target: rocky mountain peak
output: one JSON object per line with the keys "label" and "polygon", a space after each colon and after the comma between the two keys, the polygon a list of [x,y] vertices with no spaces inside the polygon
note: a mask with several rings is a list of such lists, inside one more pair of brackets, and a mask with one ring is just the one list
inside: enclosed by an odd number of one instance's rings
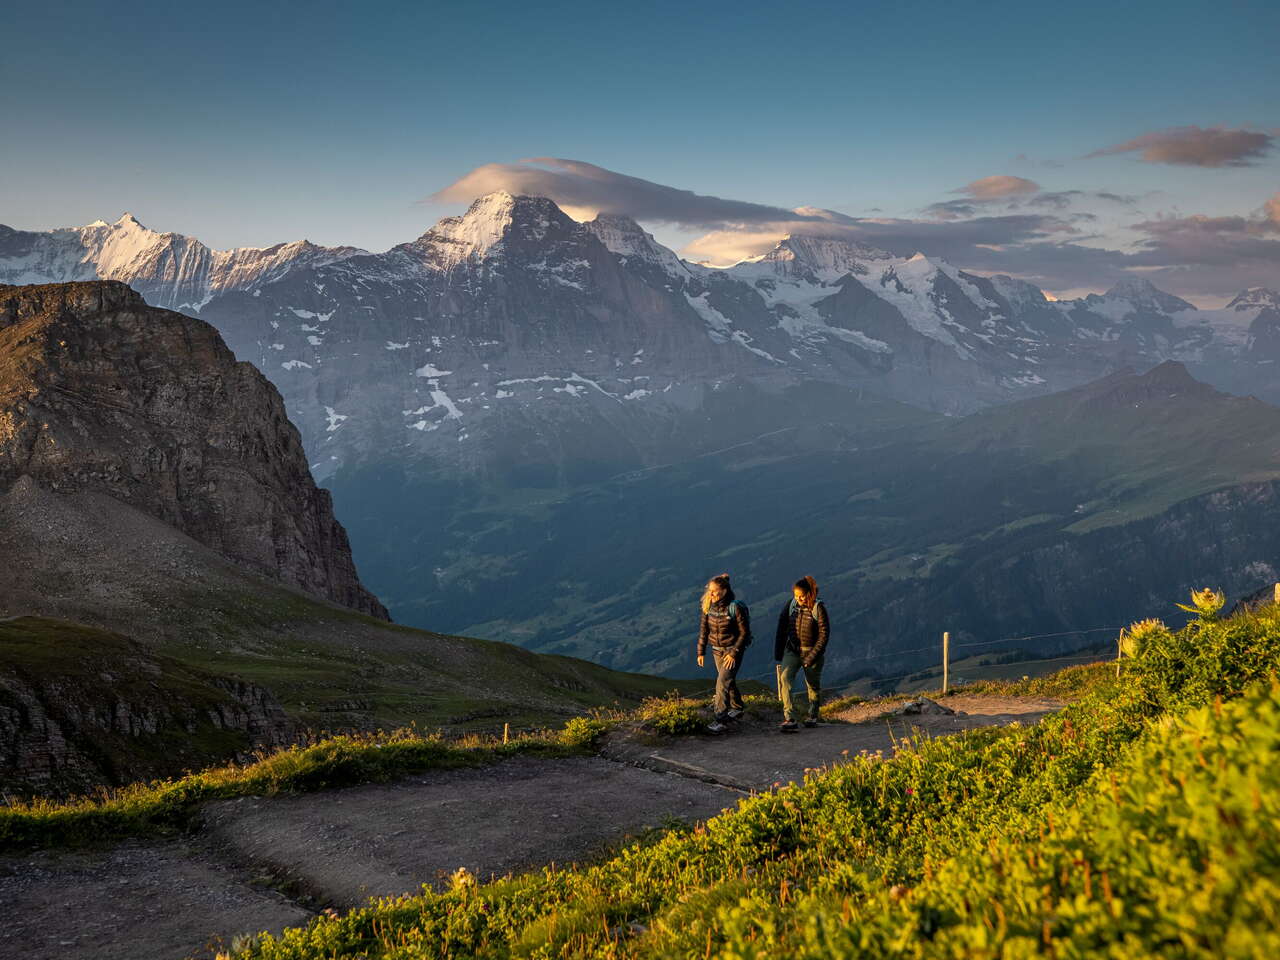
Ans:
{"label": "rocky mountain peak", "polygon": [[1125,301],[1137,307],[1145,307],[1165,313],[1173,313],[1185,310],[1195,310],[1194,306],[1188,302],[1161,290],[1144,277],[1130,276],[1117,281],[1103,296],[1104,299]]}
{"label": "rocky mountain peak", "polygon": [[1129,407],[1153,399],[1166,399],[1174,396],[1208,398],[1225,396],[1212,387],[1196,379],[1180,361],[1165,361],[1142,374],[1126,369],[1078,389],[1088,400],[1087,406],[1094,410],[1111,406]]}
{"label": "rocky mountain peak", "polygon": [[1000,274],[988,278],[996,291],[1015,307],[1022,306],[1048,303],[1043,290],[1027,281]]}
{"label": "rocky mountain peak", "polygon": [[891,256],[884,251],[845,237],[802,234],[788,234],[770,251],[752,262],[772,264],[781,272],[788,273],[807,270],[833,279],[849,273],[863,274],[868,271],[863,261],[887,259]]}
{"label": "rocky mountain peak", "polygon": [[1267,288],[1257,287],[1244,290],[1226,305],[1226,309],[1239,311],[1256,308],[1280,308],[1280,293]]}
{"label": "rocky mountain peak", "polygon": [[172,526],[238,564],[356,610],[386,618],[386,608],[358,581],[345,530],[334,518],[330,496],[313,482],[296,428],[288,421],[281,396],[253,365],[237,362],[212,326],[182,314],[148,306],[137,292],[118,282],[96,281],[48,285],[0,286],[0,491],[26,478],[57,494],[102,493]]}
{"label": "rocky mountain peak", "polygon": [[477,263],[502,257],[508,242],[541,243],[556,234],[572,233],[578,225],[547,197],[512,194],[501,189],[476,199],[462,216],[444,218],[416,242],[428,264],[446,272],[466,263]]}
{"label": "rocky mountain peak", "polygon": [[628,258],[635,257],[661,265],[667,272],[677,275],[688,275],[688,268],[673,251],[659,243],[632,218],[623,214],[601,213],[583,225],[612,253]]}
{"label": "rocky mountain peak", "polygon": [[1140,298],[1154,295],[1161,292],[1149,280],[1139,277],[1124,277],[1107,290],[1104,295],[1110,297],[1133,298]]}

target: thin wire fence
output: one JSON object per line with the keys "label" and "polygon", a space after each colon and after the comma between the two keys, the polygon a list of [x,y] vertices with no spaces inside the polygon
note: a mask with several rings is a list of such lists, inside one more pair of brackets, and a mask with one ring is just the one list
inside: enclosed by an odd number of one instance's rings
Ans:
{"label": "thin wire fence", "polygon": [[[1123,626],[1107,626],[1084,629],[1014,637],[952,645],[952,649],[966,649],[1024,642],[1028,641],[1107,632],[1119,632]],[[1029,665],[1074,660],[1081,662],[1099,661],[1105,658],[1095,653],[1084,654],[1076,653],[1049,658],[1020,661],[1015,663]],[[862,658],[859,662],[871,660],[898,658],[916,653],[936,651],[939,646],[926,646],[875,654]],[[878,676],[867,678],[875,685],[882,685],[895,680],[927,675],[931,668],[926,667],[887,677]],[[735,678],[744,682],[755,680],[777,679],[776,666],[774,671]],[[695,699],[715,692],[715,684],[688,695]]]}

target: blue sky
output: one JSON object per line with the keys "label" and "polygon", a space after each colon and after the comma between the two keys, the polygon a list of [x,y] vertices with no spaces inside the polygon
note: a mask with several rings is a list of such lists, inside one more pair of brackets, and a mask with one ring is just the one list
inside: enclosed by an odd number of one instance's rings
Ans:
{"label": "blue sky", "polygon": [[[1200,215],[1244,218],[1243,235],[1272,242],[1264,205],[1280,188],[1280,69],[1280,5],[1272,3],[719,3],[369,4],[301,3],[192,5],[71,3],[14,7],[0,71],[0,223],[33,230],[114,218],[127,209],[152,228],[194,234],[216,248],[300,239],[381,249],[416,236],[463,203],[423,201],[480,166],[537,157],[563,157],[683,190],[786,208],[813,206],[860,218],[931,219],[930,205],[966,196],[951,192],[989,176],[1016,176],[1055,196],[1072,190],[1073,246],[1130,249],[1127,244],[1169,241],[1130,225]],[[1237,165],[1146,162],[1139,150],[1085,158],[1088,154],[1156,132],[1188,127],[1252,132],[1268,142]],[[1210,299],[1252,275],[1269,284],[1276,265],[1265,248],[1257,264],[1210,276],[1203,264],[1116,261],[1092,283],[1084,269],[1023,271],[1064,290],[1102,285],[1116,269],[1174,270],[1185,292]],[[679,248],[697,239],[704,228],[650,221],[659,238]],[[1027,213],[1025,192],[1005,206],[983,205],[975,215]],[[1126,197],[1126,205],[1096,200],[1098,190]]]}

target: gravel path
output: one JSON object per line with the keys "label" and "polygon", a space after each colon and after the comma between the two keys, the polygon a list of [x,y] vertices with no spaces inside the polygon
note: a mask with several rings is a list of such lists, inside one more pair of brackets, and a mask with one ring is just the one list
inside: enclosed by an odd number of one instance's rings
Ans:
{"label": "gravel path", "polygon": [[855,707],[836,722],[783,737],[768,723],[744,724],[728,735],[684,737],[659,744],[624,738],[609,743],[605,758],[544,759],[517,758],[484,768],[433,772],[387,784],[268,799],[248,798],[209,805],[202,811],[203,829],[194,840],[133,841],[94,851],[51,851],[0,858],[0,957],[33,960],[164,960],[208,958],[239,935],[303,924],[318,906],[355,907],[370,897],[414,892],[464,866],[481,879],[555,862],[590,860],[637,833],[675,819],[704,820],[735,804],[745,792],[802,777],[806,769],[841,762],[847,752],[890,750],[916,728],[935,736],[973,727],[1036,720],[1062,705],[1052,700],[952,697],[941,702],[964,715],[885,716],[882,707]]}
{"label": "gravel path", "polygon": [[689,821],[704,820],[737,803],[740,795],[725,788],[670,774],[663,775],[595,758],[578,758],[552,761],[516,758],[491,767],[443,772],[399,782],[269,800],[245,799],[217,804],[205,809],[207,835],[236,859],[282,873],[337,907],[356,907],[371,897],[417,892],[424,883],[437,883],[462,866],[482,879],[552,862],[581,861],[602,853],[628,835],[659,826],[672,817]]}
{"label": "gravel path", "polygon": [[182,957],[212,958],[220,941],[229,946],[233,937],[248,932],[275,931],[305,923],[312,914],[269,888],[252,885],[242,873],[209,857],[205,851],[177,840],[123,843],[105,851],[83,852],[45,851],[22,857],[0,857],[0,914],[0,957],[16,960],[172,960]]}
{"label": "gravel path", "polygon": [[973,728],[1017,722],[1032,723],[1063,706],[1059,700],[952,696],[937,701],[957,713],[953,715],[891,715],[895,704],[858,705],[833,719],[844,722],[826,723],[788,735],[779,734],[776,722],[742,722],[721,736],[696,736],[682,738],[658,745],[646,744],[633,738],[612,741],[605,749],[610,758],[656,770],[673,772],[747,791],[765,789],[777,782],[801,781],[806,770],[835,764],[863,750],[892,753],[895,742],[910,737],[916,729],[934,737]]}

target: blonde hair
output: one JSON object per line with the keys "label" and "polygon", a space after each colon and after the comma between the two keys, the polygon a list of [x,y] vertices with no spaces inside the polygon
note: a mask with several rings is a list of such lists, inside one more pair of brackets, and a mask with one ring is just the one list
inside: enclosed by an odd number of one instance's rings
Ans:
{"label": "blonde hair", "polygon": [[811,575],[806,575],[795,583],[793,589],[801,591],[804,595],[806,599],[805,606],[811,606],[816,603],[818,592],[818,585],[815,579]]}
{"label": "blonde hair", "polygon": [[712,604],[711,593],[713,587],[718,586],[723,590],[722,597],[728,597],[732,595],[732,591],[730,583],[730,577],[728,573],[722,573],[711,578],[707,583],[701,599],[701,609],[703,613],[707,613]]}

